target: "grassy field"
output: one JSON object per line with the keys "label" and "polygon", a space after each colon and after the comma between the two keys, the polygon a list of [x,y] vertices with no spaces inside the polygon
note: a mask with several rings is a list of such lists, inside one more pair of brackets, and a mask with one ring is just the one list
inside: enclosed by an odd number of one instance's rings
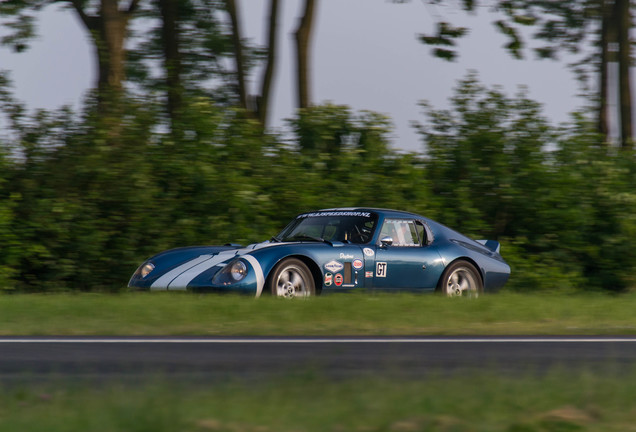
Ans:
{"label": "grassy field", "polygon": [[371,295],[359,293],[326,296],[307,300],[289,300],[221,295],[196,295],[185,293],[128,293],[119,295],[99,294],[34,294],[0,295],[0,335],[314,335],[578,335],[619,335],[636,333],[636,294],[613,295],[584,293],[574,294],[523,294],[503,293],[472,299],[451,299],[433,295]]}
{"label": "grassy field", "polygon": [[377,379],[335,381],[309,376],[275,382],[241,383],[222,383],[208,386],[180,386],[173,383],[150,383],[132,388],[115,384],[101,387],[59,385],[24,388],[0,388],[0,431],[158,432],[218,431],[237,432],[347,432],[402,432],[433,431],[534,432],[607,431],[626,432],[636,430],[634,396],[636,392],[636,372],[625,376],[598,376],[588,373],[562,372],[512,379],[485,374],[475,376],[430,377],[426,380],[392,381]]}

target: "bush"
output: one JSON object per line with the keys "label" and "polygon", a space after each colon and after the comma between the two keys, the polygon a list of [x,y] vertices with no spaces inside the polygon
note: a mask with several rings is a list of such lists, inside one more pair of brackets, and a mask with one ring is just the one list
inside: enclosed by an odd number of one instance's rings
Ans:
{"label": "bush", "polygon": [[508,288],[514,290],[602,288],[616,291],[629,289],[636,284],[636,257],[632,245],[636,239],[636,161],[631,153],[612,154],[581,115],[566,128],[554,129],[541,114],[541,107],[522,92],[514,97],[481,86],[473,75],[460,82],[450,110],[436,110],[424,104],[426,119],[418,127],[426,146],[423,153],[399,153],[390,148],[391,123],[387,117],[371,112],[353,113],[348,107],[328,104],[303,110],[290,123],[294,134],[288,138],[269,133],[239,110],[216,106],[206,99],[191,99],[176,131],[168,132],[154,100],[126,100],[117,111],[121,117],[102,115],[89,99],[82,114],[66,109],[27,116],[17,105],[5,103],[1,108],[12,116],[10,135],[4,138],[0,155],[0,285],[5,289],[121,290],[140,261],[166,248],[197,244],[248,243],[265,240],[279,231],[297,213],[318,208],[361,205],[404,209],[427,215],[471,236],[501,240],[503,254],[514,270]]}

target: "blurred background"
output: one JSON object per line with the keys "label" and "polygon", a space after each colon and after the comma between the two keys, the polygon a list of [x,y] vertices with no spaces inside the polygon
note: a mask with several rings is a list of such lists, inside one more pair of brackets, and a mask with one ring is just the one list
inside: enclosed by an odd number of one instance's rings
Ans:
{"label": "blurred background", "polygon": [[396,208],[421,213],[473,237],[497,239],[513,271],[507,290],[630,290],[635,284],[636,197],[631,98],[630,4],[627,0],[551,2],[525,0],[389,1],[305,0],[301,2],[217,0],[6,0],[0,3],[0,251],[0,289],[8,291],[121,291],[139,262],[160,250],[184,245],[259,242],[276,234],[294,214],[318,208],[359,205]]}

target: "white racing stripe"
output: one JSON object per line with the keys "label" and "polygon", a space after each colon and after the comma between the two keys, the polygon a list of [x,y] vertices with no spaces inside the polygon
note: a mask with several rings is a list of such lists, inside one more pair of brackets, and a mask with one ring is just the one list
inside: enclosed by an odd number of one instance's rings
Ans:
{"label": "white racing stripe", "polygon": [[140,344],[260,344],[264,343],[295,344],[336,344],[341,343],[352,344],[383,343],[443,344],[452,343],[465,344],[508,343],[525,344],[550,343],[636,343],[636,338],[632,337],[619,338],[613,337],[603,338],[599,337],[591,338],[587,337],[579,338],[443,338],[439,339],[435,338],[160,338],[93,338],[36,337],[32,338],[0,338],[0,344],[21,343],[30,344],[54,343],[65,344],[91,344],[102,343],[125,344],[129,343]]}
{"label": "white racing stripe", "polygon": [[265,280],[264,281],[264,276],[262,268],[258,260],[251,255],[247,254],[240,257],[249,262],[252,266],[255,272],[257,284],[256,297],[260,297],[263,289]]}
{"label": "white racing stripe", "polygon": [[192,280],[205,271],[231,258],[235,255],[235,251],[232,251],[232,253],[222,252],[210,259],[200,263],[187,269],[176,277],[169,283],[168,288],[171,290],[186,290],[188,285]]}
{"label": "white racing stripe", "polygon": [[151,286],[151,289],[155,290],[158,289],[167,289],[169,284],[175,278],[192,267],[195,266],[212,258],[212,255],[202,255],[181,265],[166,273],[155,281]]}
{"label": "white racing stripe", "polygon": [[[264,284],[264,275],[261,266],[257,259],[248,254],[256,248],[242,248],[222,251],[215,255],[202,255],[183,264],[170,271],[159,278],[151,285],[151,289],[156,290],[164,289],[177,290],[186,290],[189,283],[195,278],[205,271],[234,257],[241,257],[251,264],[256,274],[257,287],[256,288],[256,297],[260,296],[262,292]],[[267,244],[255,249],[258,249],[269,246]]]}

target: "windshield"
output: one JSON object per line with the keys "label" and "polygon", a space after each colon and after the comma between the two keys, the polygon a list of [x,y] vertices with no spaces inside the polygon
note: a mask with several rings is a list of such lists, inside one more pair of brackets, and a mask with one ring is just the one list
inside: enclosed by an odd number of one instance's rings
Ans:
{"label": "windshield", "polygon": [[275,239],[282,241],[300,241],[304,240],[315,241],[338,241],[348,243],[363,244],[371,241],[377,220],[377,214],[369,212],[349,211],[327,211],[302,214],[296,217]]}

